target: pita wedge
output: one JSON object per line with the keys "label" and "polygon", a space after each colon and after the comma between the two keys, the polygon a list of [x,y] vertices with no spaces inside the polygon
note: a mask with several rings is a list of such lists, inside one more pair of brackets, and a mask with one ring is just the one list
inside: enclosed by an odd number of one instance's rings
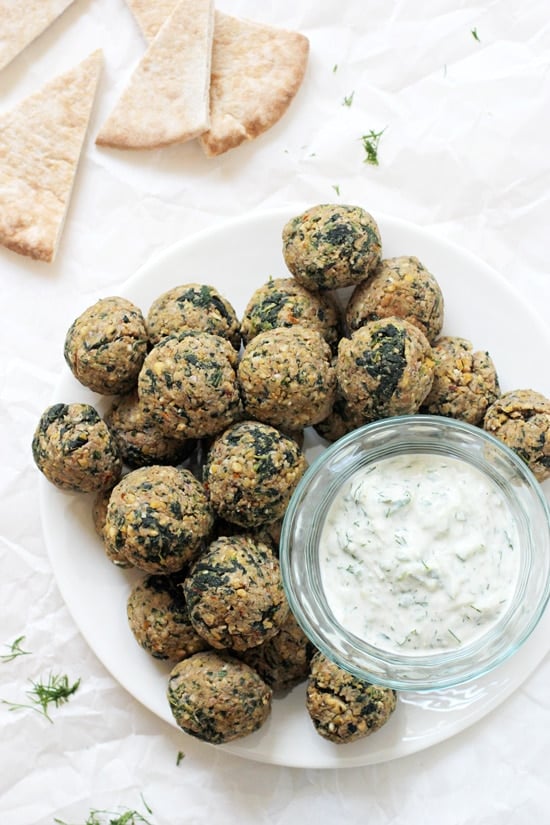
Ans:
{"label": "pita wedge", "polygon": [[98,134],[96,144],[125,149],[152,149],[189,140],[204,132],[209,127],[209,95],[214,13],[212,0],[180,0],[172,13],[163,24],[137,67],[117,104]]}
{"label": "pita wedge", "polygon": [[57,18],[72,4],[73,0],[24,0],[0,0],[0,70],[4,67],[21,52]]}
{"label": "pita wedge", "polygon": [[0,115],[0,244],[18,253],[47,262],[54,260],[68,207],[92,108],[102,62],[102,51],[96,51],[76,67],[51,81],[38,92],[24,100],[13,109]]}
{"label": "pita wedge", "polygon": [[306,69],[309,51],[309,41],[303,34],[235,18],[217,11],[215,21],[215,31],[212,58],[210,129],[198,138],[206,156],[219,155],[247,140],[254,139],[274,125],[286,111],[301,85]]}
{"label": "pita wedge", "polygon": [[[284,114],[302,83],[308,61],[309,41],[301,34],[233,17],[216,11],[215,15],[210,96],[210,129],[198,138],[206,156],[215,156],[258,136],[276,123]],[[147,40],[153,38],[174,6],[175,0],[126,0]]]}

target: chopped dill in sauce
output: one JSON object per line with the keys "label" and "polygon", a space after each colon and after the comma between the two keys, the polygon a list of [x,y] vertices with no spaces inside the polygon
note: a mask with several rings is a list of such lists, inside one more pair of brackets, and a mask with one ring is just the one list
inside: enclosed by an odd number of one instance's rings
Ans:
{"label": "chopped dill in sauce", "polygon": [[455,648],[471,641],[499,618],[513,594],[518,573],[517,531],[514,519],[499,488],[472,465],[457,459],[427,454],[386,458],[350,476],[329,508],[322,530],[320,548],[321,577],[327,601],[337,621],[360,638],[388,649],[430,650]]}

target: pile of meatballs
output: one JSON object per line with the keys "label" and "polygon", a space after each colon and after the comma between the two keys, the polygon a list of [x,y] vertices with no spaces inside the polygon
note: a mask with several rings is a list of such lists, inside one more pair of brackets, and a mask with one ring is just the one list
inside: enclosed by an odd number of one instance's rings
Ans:
{"label": "pile of meatballs", "polygon": [[464,338],[443,336],[444,300],[437,280],[415,256],[383,258],[380,231],[373,217],[360,206],[322,204],[293,217],[283,228],[282,245],[289,277],[271,278],[251,295],[240,321],[228,298],[208,284],[189,283],[175,287],[154,300],[146,315],[127,298],[104,297],[77,317],[65,336],[64,358],[78,382],[112,401],[103,417],[91,404],[57,403],[43,412],[32,441],[33,458],[46,477],[61,489],[94,493],[92,518],[109,560],[119,568],[131,568],[141,573],[126,602],[129,625],[138,643],[153,656],[171,663],[167,695],[176,723],[186,732],[214,745],[255,732],[269,716],[272,698],[307,680],[306,708],[319,735],[335,743],[350,742],[380,729],[396,708],[395,691],[357,679],[316,651],[297,623],[285,598],[278,558],[280,528],[289,500],[307,466],[303,448],[304,428],[312,428],[328,443],[364,424],[386,417],[421,412],[452,417],[483,427],[517,451],[540,481],[550,476],[550,400],[530,388],[501,393],[493,359]]}

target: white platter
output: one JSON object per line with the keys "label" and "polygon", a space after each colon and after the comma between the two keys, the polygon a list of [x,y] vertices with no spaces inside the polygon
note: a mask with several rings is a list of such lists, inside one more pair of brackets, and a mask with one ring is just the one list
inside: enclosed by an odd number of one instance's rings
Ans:
{"label": "white platter", "polygon": [[[450,737],[476,722],[510,695],[531,674],[550,647],[550,614],[548,610],[533,635],[511,660],[483,678],[455,689],[423,694],[400,694],[397,710],[384,728],[371,737],[342,747],[322,740],[315,732],[304,708],[305,686],[300,686],[285,697],[274,701],[271,717],[261,730],[246,738],[219,748],[242,757],[268,763],[310,768],[332,768],[374,764],[414,753]],[[43,479],[40,505],[46,543],[60,591],[85,639],[108,670],[129,693],[159,717],[175,727],[165,696],[168,666],[153,659],[137,645],[126,623],[126,599],[135,574],[117,569],[107,559],[91,524],[91,496],[62,493]],[[441,283],[446,305],[444,332],[469,338],[477,349],[488,350],[496,364],[503,390],[529,386],[550,396],[550,376],[547,369],[550,336],[544,324],[499,275],[475,257],[413,225],[375,213],[381,231],[384,257],[408,254],[416,255]],[[285,221],[302,211],[300,205],[234,220],[177,244],[140,269],[124,286],[112,292],[130,298],[146,313],[154,298],[173,286],[193,281],[215,285],[241,314],[253,290],[271,277],[287,277],[282,255],[281,232]],[[87,401],[104,410],[104,402],[77,383],[65,367],[51,403]]]}

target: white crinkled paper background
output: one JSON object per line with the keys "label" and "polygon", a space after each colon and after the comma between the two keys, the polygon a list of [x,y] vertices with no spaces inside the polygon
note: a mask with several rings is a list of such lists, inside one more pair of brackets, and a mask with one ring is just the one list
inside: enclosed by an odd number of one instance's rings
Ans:
{"label": "white crinkled paper background", "polygon": [[[31,680],[58,671],[83,681],[69,703],[52,712],[53,724],[34,712],[0,706],[0,822],[6,825],[51,825],[56,817],[69,823],[84,823],[91,809],[136,809],[157,825],[215,822],[248,825],[341,821],[379,825],[518,825],[546,820],[550,797],[546,766],[550,759],[550,656],[512,697],[479,723],[446,742],[412,756],[371,767],[324,771],[291,769],[248,762],[185,738],[142,708],[116,684],[82,639],[57,590],[41,534],[38,506],[39,477],[29,454],[32,434],[62,368],[62,348],[67,326],[95,298],[110,294],[144,262],[173,243],[230,217],[296,202],[350,202],[417,223],[477,254],[515,285],[544,318],[550,306],[547,241],[550,212],[550,19],[547,0],[466,2],[458,0],[373,1],[219,0],[221,10],[304,32],[312,43],[306,81],[287,114],[268,134],[219,158],[206,160],[195,143],[150,153],[125,153],[96,148],[92,140],[145,46],[124,0],[76,0],[64,16],[0,74],[0,110],[5,110],[98,47],[105,49],[105,67],[57,261],[49,267],[0,249],[0,646],[23,634],[30,655],[0,665],[0,698],[20,702]],[[379,167],[365,164],[360,136],[385,129],[379,145]],[[505,324],[514,336],[514,318],[500,318],[497,303],[488,324]],[[177,766],[177,751],[187,754]],[[352,106],[342,105],[353,92]]]}

